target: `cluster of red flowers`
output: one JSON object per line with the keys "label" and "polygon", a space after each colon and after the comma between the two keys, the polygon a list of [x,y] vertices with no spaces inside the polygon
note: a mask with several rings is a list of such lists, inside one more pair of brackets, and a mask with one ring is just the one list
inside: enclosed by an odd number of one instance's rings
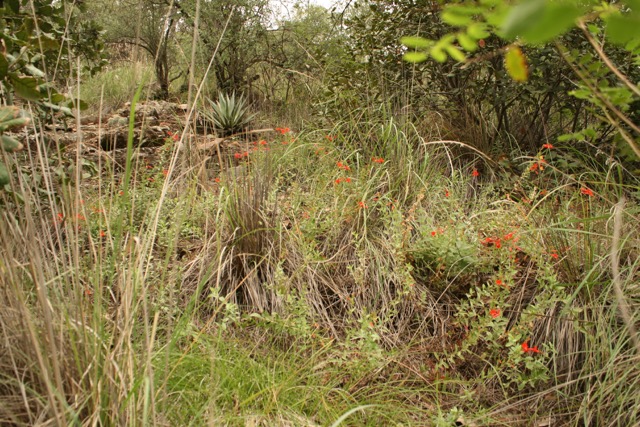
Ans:
{"label": "cluster of red flowers", "polygon": [[276,126],[275,131],[278,132],[283,135],[289,132],[290,132],[290,128],[286,127],[285,128],[281,127],[277,127]]}
{"label": "cluster of red flowers", "polygon": [[337,184],[340,184],[341,182],[350,183],[352,182],[352,179],[349,177],[345,177],[347,178],[339,178],[335,180],[336,185]]}
{"label": "cluster of red flowers", "polygon": [[537,174],[540,171],[544,170],[545,164],[547,163],[543,156],[539,156],[539,160],[533,163],[530,168],[529,170]]}
{"label": "cluster of red flowers", "polygon": [[381,157],[373,157],[372,160],[372,162],[381,164],[384,163],[384,159]]}
{"label": "cluster of red flowers", "polygon": [[340,161],[337,162],[337,167],[346,171],[350,171],[350,167],[347,164]]}
{"label": "cluster of red flowers", "polygon": [[439,234],[443,234],[444,233],[444,229],[440,228],[439,229],[432,231],[431,234],[432,237],[436,237],[438,233]]}
{"label": "cluster of red flowers", "polygon": [[546,149],[550,149],[549,150],[556,148],[550,143],[546,143],[542,145],[542,148]]}
{"label": "cluster of red flowers", "polygon": [[588,196],[594,196],[594,192],[590,189],[587,187],[582,187],[580,191],[581,193],[582,194]]}
{"label": "cluster of red flowers", "polygon": [[167,131],[168,136],[175,142],[177,142],[180,138],[180,134],[178,132],[174,133],[170,132],[172,131]]}
{"label": "cluster of red flowers", "polygon": [[242,153],[237,152],[234,154],[234,158],[239,160],[240,159],[244,158],[249,156],[249,152],[246,151]]}
{"label": "cluster of red flowers", "polygon": [[537,346],[530,347],[529,344],[529,340],[528,340],[523,343],[522,344],[521,346],[524,353],[540,353],[540,351]]}
{"label": "cluster of red flowers", "polygon": [[499,237],[486,237],[481,243],[485,246],[489,247],[494,246],[499,249],[502,245],[501,240]]}
{"label": "cluster of red flowers", "polygon": [[502,241],[510,241],[517,242],[519,238],[514,236],[514,232],[509,232],[501,238],[499,237],[487,237],[480,242],[485,246],[490,247],[495,247],[499,250],[502,246]]}

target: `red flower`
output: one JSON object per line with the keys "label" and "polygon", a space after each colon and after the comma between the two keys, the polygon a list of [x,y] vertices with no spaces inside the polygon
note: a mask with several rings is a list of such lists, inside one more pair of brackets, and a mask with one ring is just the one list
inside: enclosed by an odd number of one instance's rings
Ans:
{"label": "red flower", "polygon": [[480,48],[484,48],[486,45],[486,43],[484,39],[480,39],[478,42],[478,44]]}
{"label": "red flower", "polygon": [[364,201],[359,201],[358,204],[359,207],[366,210],[367,206]]}
{"label": "red flower", "polygon": [[477,169],[474,169],[472,173],[473,178],[474,177],[478,177],[480,174]]}
{"label": "red flower", "polygon": [[523,342],[521,346],[524,353],[540,353],[540,350],[536,347],[538,346],[529,347],[529,340]]}
{"label": "red flower", "polygon": [[491,309],[489,313],[491,317],[495,319],[495,318],[499,317],[501,313],[500,309],[494,308],[495,309]]}
{"label": "red flower", "polygon": [[267,142],[264,140],[260,140],[259,143],[261,145],[267,145]]}
{"label": "red flower", "polygon": [[339,178],[335,180],[335,184],[339,184],[343,181],[341,180],[343,179]]}
{"label": "red flower", "polygon": [[384,163],[384,159],[381,157],[373,157],[372,160],[372,162],[381,164]]}
{"label": "red flower", "polygon": [[337,167],[346,171],[349,171],[350,169],[350,167],[345,163],[343,163],[340,161],[337,162]]}
{"label": "red flower", "polygon": [[168,176],[169,170],[167,169],[163,169],[163,171],[162,172],[165,177]]}
{"label": "red flower", "polygon": [[242,154],[237,152],[235,154],[234,152],[234,157],[235,159],[239,159],[242,158]]}
{"label": "red flower", "polygon": [[76,214],[78,215],[76,216],[79,221],[83,221],[87,219],[83,216],[85,215],[80,214]]}
{"label": "red flower", "polygon": [[500,238],[488,237],[482,241],[480,242],[484,245],[488,247],[494,246],[497,248],[501,248],[501,242]]}
{"label": "red flower", "polygon": [[213,180],[217,183],[220,183],[221,182],[221,178],[220,177],[217,177]]}
{"label": "red flower", "polygon": [[503,239],[504,240],[509,240],[513,238],[514,234],[515,233],[511,232],[507,234],[506,234]]}
{"label": "red flower", "polygon": [[582,187],[580,191],[582,195],[593,196],[594,194],[594,192],[590,189],[586,187]]}
{"label": "red flower", "polygon": [[552,258],[557,260],[559,257],[558,253],[556,253],[558,252],[554,250],[549,254]]}
{"label": "red flower", "polygon": [[104,238],[106,237],[106,232],[104,230],[100,230],[99,233],[99,237]]}
{"label": "red flower", "polygon": [[449,197],[450,194],[448,190],[446,188],[445,190],[445,197]]}
{"label": "red flower", "polygon": [[496,285],[501,286],[503,285],[503,281],[500,279],[496,279]]}
{"label": "red flower", "polygon": [[331,135],[326,135],[326,139],[331,142],[335,139],[335,137]]}
{"label": "red flower", "polygon": [[279,127],[275,128],[276,131],[283,135],[289,132],[291,130],[288,128],[284,128]]}
{"label": "red flower", "polygon": [[437,232],[436,231],[432,231],[431,234],[434,238],[437,234]]}
{"label": "red flower", "polygon": [[546,143],[542,145],[542,148],[548,149],[550,150],[556,148],[550,143]]}
{"label": "red flower", "polygon": [[179,133],[173,133],[169,131],[167,131],[168,136],[175,142],[177,142],[179,139],[180,138]]}
{"label": "red flower", "polygon": [[344,179],[345,182],[350,183],[351,183],[352,179],[349,177],[348,177]]}

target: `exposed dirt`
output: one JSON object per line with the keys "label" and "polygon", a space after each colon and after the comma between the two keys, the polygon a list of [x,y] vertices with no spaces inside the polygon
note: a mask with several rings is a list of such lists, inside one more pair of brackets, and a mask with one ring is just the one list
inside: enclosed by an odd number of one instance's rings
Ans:
{"label": "exposed dirt", "polygon": [[[129,130],[131,104],[127,104],[110,116],[82,116],[78,127],[78,120],[72,118],[55,125],[46,125],[41,134],[35,135],[31,129],[24,129],[15,135],[24,145],[34,148],[38,142],[43,142],[48,146],[58,146],[67,158],[74,158],[79,154],[81,158],[96,162],[101,158],[115,163],[116,167],[124,166]],[[147,158],[151,161],[155,158],[157,149],[164,146],[169,140],[178,141],[185,127],[188,105],[162,101],[149,101],[136,104],[134,123],[134,140],[135,156]],[[274,129],[263,129],[225,138],[217,137],[214,131],[198,121],[197,116],[193,122],[197,124],[189,129],[189,145],[196,148],[204,158],[212,157],[213,163],[218,163],[218,154],[225,158],[243,150],[242,141],[255,134],[270,133]]]}

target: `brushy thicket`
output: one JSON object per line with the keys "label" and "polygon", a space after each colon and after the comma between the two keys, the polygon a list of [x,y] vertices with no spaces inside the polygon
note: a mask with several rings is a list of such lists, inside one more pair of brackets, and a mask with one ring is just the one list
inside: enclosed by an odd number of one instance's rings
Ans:
{"label": "brushy thicket", "polygon": [[122,172],[103,164],[112,173],[59,186],[43,143],[31,152],[11,191],[3,194],[2,253],[2,396],[1,420],[11,424],[135,425],[140,424],[329,425],[348,413],[347,423],[362,425],[449,425],[458,419],[483,425],[522,425],[550,419],[553,425],[630,425],[638,420],[638,357],[613,292],[617,282],[631,308],[638,304],[638,205],[633,198],[616,207],[617,200],[638,186],[619,164],[584,166],[582,175],[565,173],[562,162],[585,160],[569,148],[545,144],[535,158],[523,159],[515,175],[481,158],[467,168],[454,168],[448,145],[423,143],[428,139],[388,118],[374,122],[344,121],[329,130],[282,131],[276,138],[245,142],[236,166],[208,170],[210,177],[177,166],[179,142],[170,137],[155,164],[133,163]]}

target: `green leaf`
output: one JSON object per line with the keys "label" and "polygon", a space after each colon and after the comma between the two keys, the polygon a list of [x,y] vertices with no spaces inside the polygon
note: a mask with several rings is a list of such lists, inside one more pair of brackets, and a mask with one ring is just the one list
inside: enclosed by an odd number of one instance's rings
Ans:
{"label": "green leaf", "polygon": [[13,138],[9,136],[5,135],[0,135],[0,140],[5,151],[10,152],[18,151],[22,149],[23,148],[22,144]]}
{"label": "green leaf", "polygon": [[624,15],[614,14],[605,18],[606,25],[606,34],[608,39],[612,42],[619,45],[623,45],[635,39],[640,38],[640,15],[634,14],[628,14]]}
{"label": "green leaf", "polygon": [[463,62],[467,59],[466,58],[465,54],[456,47],[452,45],[447,45],[444,47],[446,51],[451,57],[459,62]]}
{"label": "green leaf", "polygon": [[452,26],[459,27],[464,27],[470,25],[473,21],[471,17],[454,13],[451,11],[446,11],[441,14],[441,19],[446,23]]}
{"label": "green leaf", "polygon": [[441,63],[446,61],[447,57],[446,53],[443,51],[442,47],[436,46],[430,50],[430,54],[436,61],[441,62]]}
{"label": "green leaf", "polygon": [[20,117],[10,120],[4,121],[0,123],[0,132],[4,131],[13,127],[21,127],[26,125],[29,123],[30,119],[25,117]]}
{"label": "green leaf", "polygon": [[490,36],[490,34],[487,29],[487,25],[483,23],[474,23],[467,28],[467,34],[473,38],[477,40],[486,38]]}
{"label": "green leaf", "polygon": [[73,109],[78,109],[78,108],[82,111],[86,110],[88,108],[88,104],[85,101],[76,99],[68,99],[67,101],[63,103],[64,106]]}
{"label": "green leaf", "polygon": [[408,62],[414,63],[418,63],[423,62],[427,60],[428,56],[426,53],[422,52],[408,52],[403,55],[403,59]]}
{"label": "green leaf", "polygon": [[10,182],[9,175],[8,171],[5,166],[4,163],[0,162],[0,187],[3,187]]}
{"label": "green leaf", "polygon": [[517,36],[528,30],[532,24],[532,21],[542,19],[544,12],[545,0],[526,0],[512,8],[505,21],[502,29],[506,38],[513,39]]}
{"label": "green leaf", "polygon": [[39,69],[31,64],[27,64],[26,66],[25,64],[25,70],[30,74],[35,77],[44,78],[45,76],[44,72]]}
{"label": "green leaf", "polygon": [[402,44],[410,48],[417,49],[426,49],[433,45],[433,42],[424,38],[416,36],[408,36],[400,38],[400,41]]}
{"label": "green leaf", "polygon": [[42,35],[39,39],[38,45],[41,46],[44,52],[50,52],[59,50],[60,46],[59,42],[55,38],[50,35],[47,34],[46,36]]}
{"label": "green leaf", "polygon": [[20,110],[18,107],[14,106],[7,106],[3,107],[0,107],[0,124],[4,122],[12,120],[19,117],[20,115]]}
{"label": "green leaf", "polygon": [[458,33],[457,38],[459,43],[465,50],[469,52],[473,52],[477,50],[478,46],[475,40],[464,33]]}
{"label": "green leaf", "polygon": [[66,99],[67,98],[63,95],[59,93],[53,93],[50,99],[51,103],[58,104],[64,102]]}
{"label": "green leaf", "polygon": [[20,97],[26,100],[33,101],[37,101],[43,98],[43,95],[39,92],[37,88],[39,84],[38,80],[33,77],[19,77],[14,74],[10,74],[9,77],[14,89],[15,93]]}
{"label": "green leaf", "polygon": [[528,78],[528,67],[526,57],[518,46],[510,46],[505,55],[505,66],[508,73],[515,82],[525,82]]}
{"label": "green leaf", "polygon": [[59,105],[51,103],[45,101],[40,104],[43,106],[49,108],[53,111],[60,112],[62,112],[65,116],[69,117],[73,117],[74,115],[72,111],[69,107]]}
{"label": "green leaf", "polygon": [[508,15],[502,28],[505,37],[509,39],[521,38],[525,41],[532,44],[541,44],[553,39],[562,34],[575,25],[576,19],[582,15],[583,9],[574,3],[563,1],[527,0],[522,3],[514,7]]}
{"label": "green leaf", "polygon": [[633,13],[640,13],[640,0],[627,0],[623,3],[629,4],[628,5],[631,9]]}

